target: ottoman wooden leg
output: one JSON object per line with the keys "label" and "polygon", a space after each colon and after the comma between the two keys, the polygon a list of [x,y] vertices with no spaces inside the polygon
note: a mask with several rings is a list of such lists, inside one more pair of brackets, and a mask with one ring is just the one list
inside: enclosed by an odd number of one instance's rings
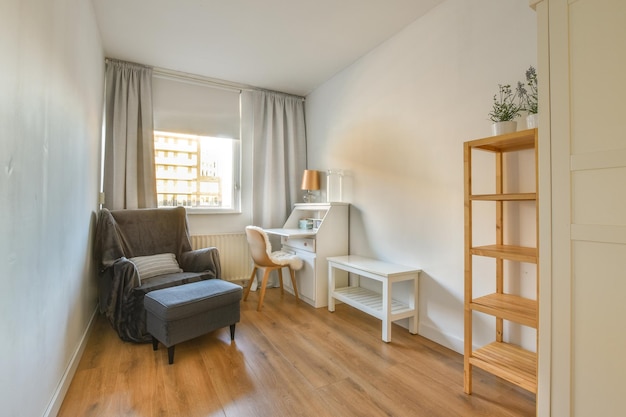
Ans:
{"label": "ottoman wooden leg", "polygon": [[174,355],[175,345],[168,347],[168,360],[170,365],[173,364],[174,360]]}
{"label": "ottoman wooden leg", "polygon": [[235,326],[236,326],[235,324],[231,324],[230,327],[230,331],[231,341],[234,340],[235,334]]}
{"label": "ottoman wooden leg", "polygon": [[153,335],[152,338],[152,343],[153,349],[154,351],[158,350],[158,341]]}

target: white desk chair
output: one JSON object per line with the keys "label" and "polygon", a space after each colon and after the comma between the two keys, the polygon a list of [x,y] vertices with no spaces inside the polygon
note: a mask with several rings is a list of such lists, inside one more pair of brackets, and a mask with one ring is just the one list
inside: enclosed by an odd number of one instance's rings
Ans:
{"label": "white desk chair", "polygon": [[296,299],[299,300],[298,291],[295,276],[295,270],[301,269],[303,265],[302,259],[295,255],[281,251],[276,251],[272,252],[271,244],[266,233],[262,228],[255,226],[246,226],[246,232],[247,240],[252,258],[254,262],[254,267],[248,284],[244,293],[243,300],[246,301],[258,269],[263,267],[264,273],[261,283],[257,311],[261,311],[267,283],[271,270],[277,270],[278,274],[281,293],[284,293],[283,285],[282,270],[283,267],[288,267],[290,272],[291,279]]}

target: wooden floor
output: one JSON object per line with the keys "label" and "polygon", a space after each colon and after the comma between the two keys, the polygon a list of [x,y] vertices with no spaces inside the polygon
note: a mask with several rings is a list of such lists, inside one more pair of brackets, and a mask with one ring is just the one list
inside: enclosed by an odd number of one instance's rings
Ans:
{"label": "wooden floor", "polygon": [[241,323],[237,324],[235,342],[231,343],[228,327],[176,346],[174,365],[167,365],[167,350],[161,346],[155,353],[150,344],[122,343],[103,316],[98,317],[78,368],[58,416],[63,417],[92,416],[192,417],[197,416],[289,416],[333,417],[352,416],[499,416],[534,416],[536,396],[477,369],[474,374],[474,392],[471,396],[463,393],[463,359],[460,355],[394,324],[391,344],[381,342],[381,322],[341,303],[332,314],[326,308],[315,309],[287,294],[281,297],[279,289],[268,289],[262,313],[255,311],[258,293],[251,293],[248,301],[242,303]]}

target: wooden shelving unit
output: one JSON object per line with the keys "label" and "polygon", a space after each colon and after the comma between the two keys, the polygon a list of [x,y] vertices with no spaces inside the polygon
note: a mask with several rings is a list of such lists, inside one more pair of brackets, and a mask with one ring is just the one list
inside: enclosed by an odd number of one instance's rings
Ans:
{"label": "wooden shelving unit", "polygon": [[[538,334],[538,310],[539,288],[537,267],[536,298],[530,299],[504,292],[504,261],[524,262],[538,265],[538,245],[528,247],[504,244],[504,230],[507,224],[504,218],[504,202],[535,201],[535,223],[533,227],[537,228],[538,199],[536,192],[526,193],[506,193],[503,186],[506,170],[504,153],[534,149],[535,191],[537,174],[537,128],[518,132],[464,142],[465,211],[465,309],[464,384],[464,391],[470,395],[472,391],[472,367],[475,366],[500,377],[533,393],[537,393],[537,357],[536,353],[504,341],[504,321],[510,321],[536,329]],[[475,201],[486,201],[495,203],[495,231],[494,244],[483,246],[473,246],[473,206]],[[484,151],[492,154],[495,159],[495,191],[490,194],[472,194],[472,154],[477,151]],[[496,322],[495,341],[478,349],[473,348],[473,315],[475,311],[495,317]],[[494,277],[474,277],[473,260],[475,256],[494,258],[496,263]],[[495,279],[495,292],[474,298],[473,292],[475,280]]]}

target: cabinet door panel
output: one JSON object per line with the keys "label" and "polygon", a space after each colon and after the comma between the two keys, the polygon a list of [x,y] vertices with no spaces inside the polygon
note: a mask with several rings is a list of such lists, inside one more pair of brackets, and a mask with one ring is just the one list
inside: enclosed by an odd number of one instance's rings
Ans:
{"label": "cabinet door panel", "polygon": [[[305,251],[292,248],[284,245],[283,250],[292,253],[294,253],[303,260],[303,266],[301,270],[296,271],[296,281],[300,296],[307,299],[305,300],[310,304],[314,304],[315,296],[316,255]],[[290,279],[286,275],[284,281],[287,290],[288,289],[293,293],[293,288]]]}

